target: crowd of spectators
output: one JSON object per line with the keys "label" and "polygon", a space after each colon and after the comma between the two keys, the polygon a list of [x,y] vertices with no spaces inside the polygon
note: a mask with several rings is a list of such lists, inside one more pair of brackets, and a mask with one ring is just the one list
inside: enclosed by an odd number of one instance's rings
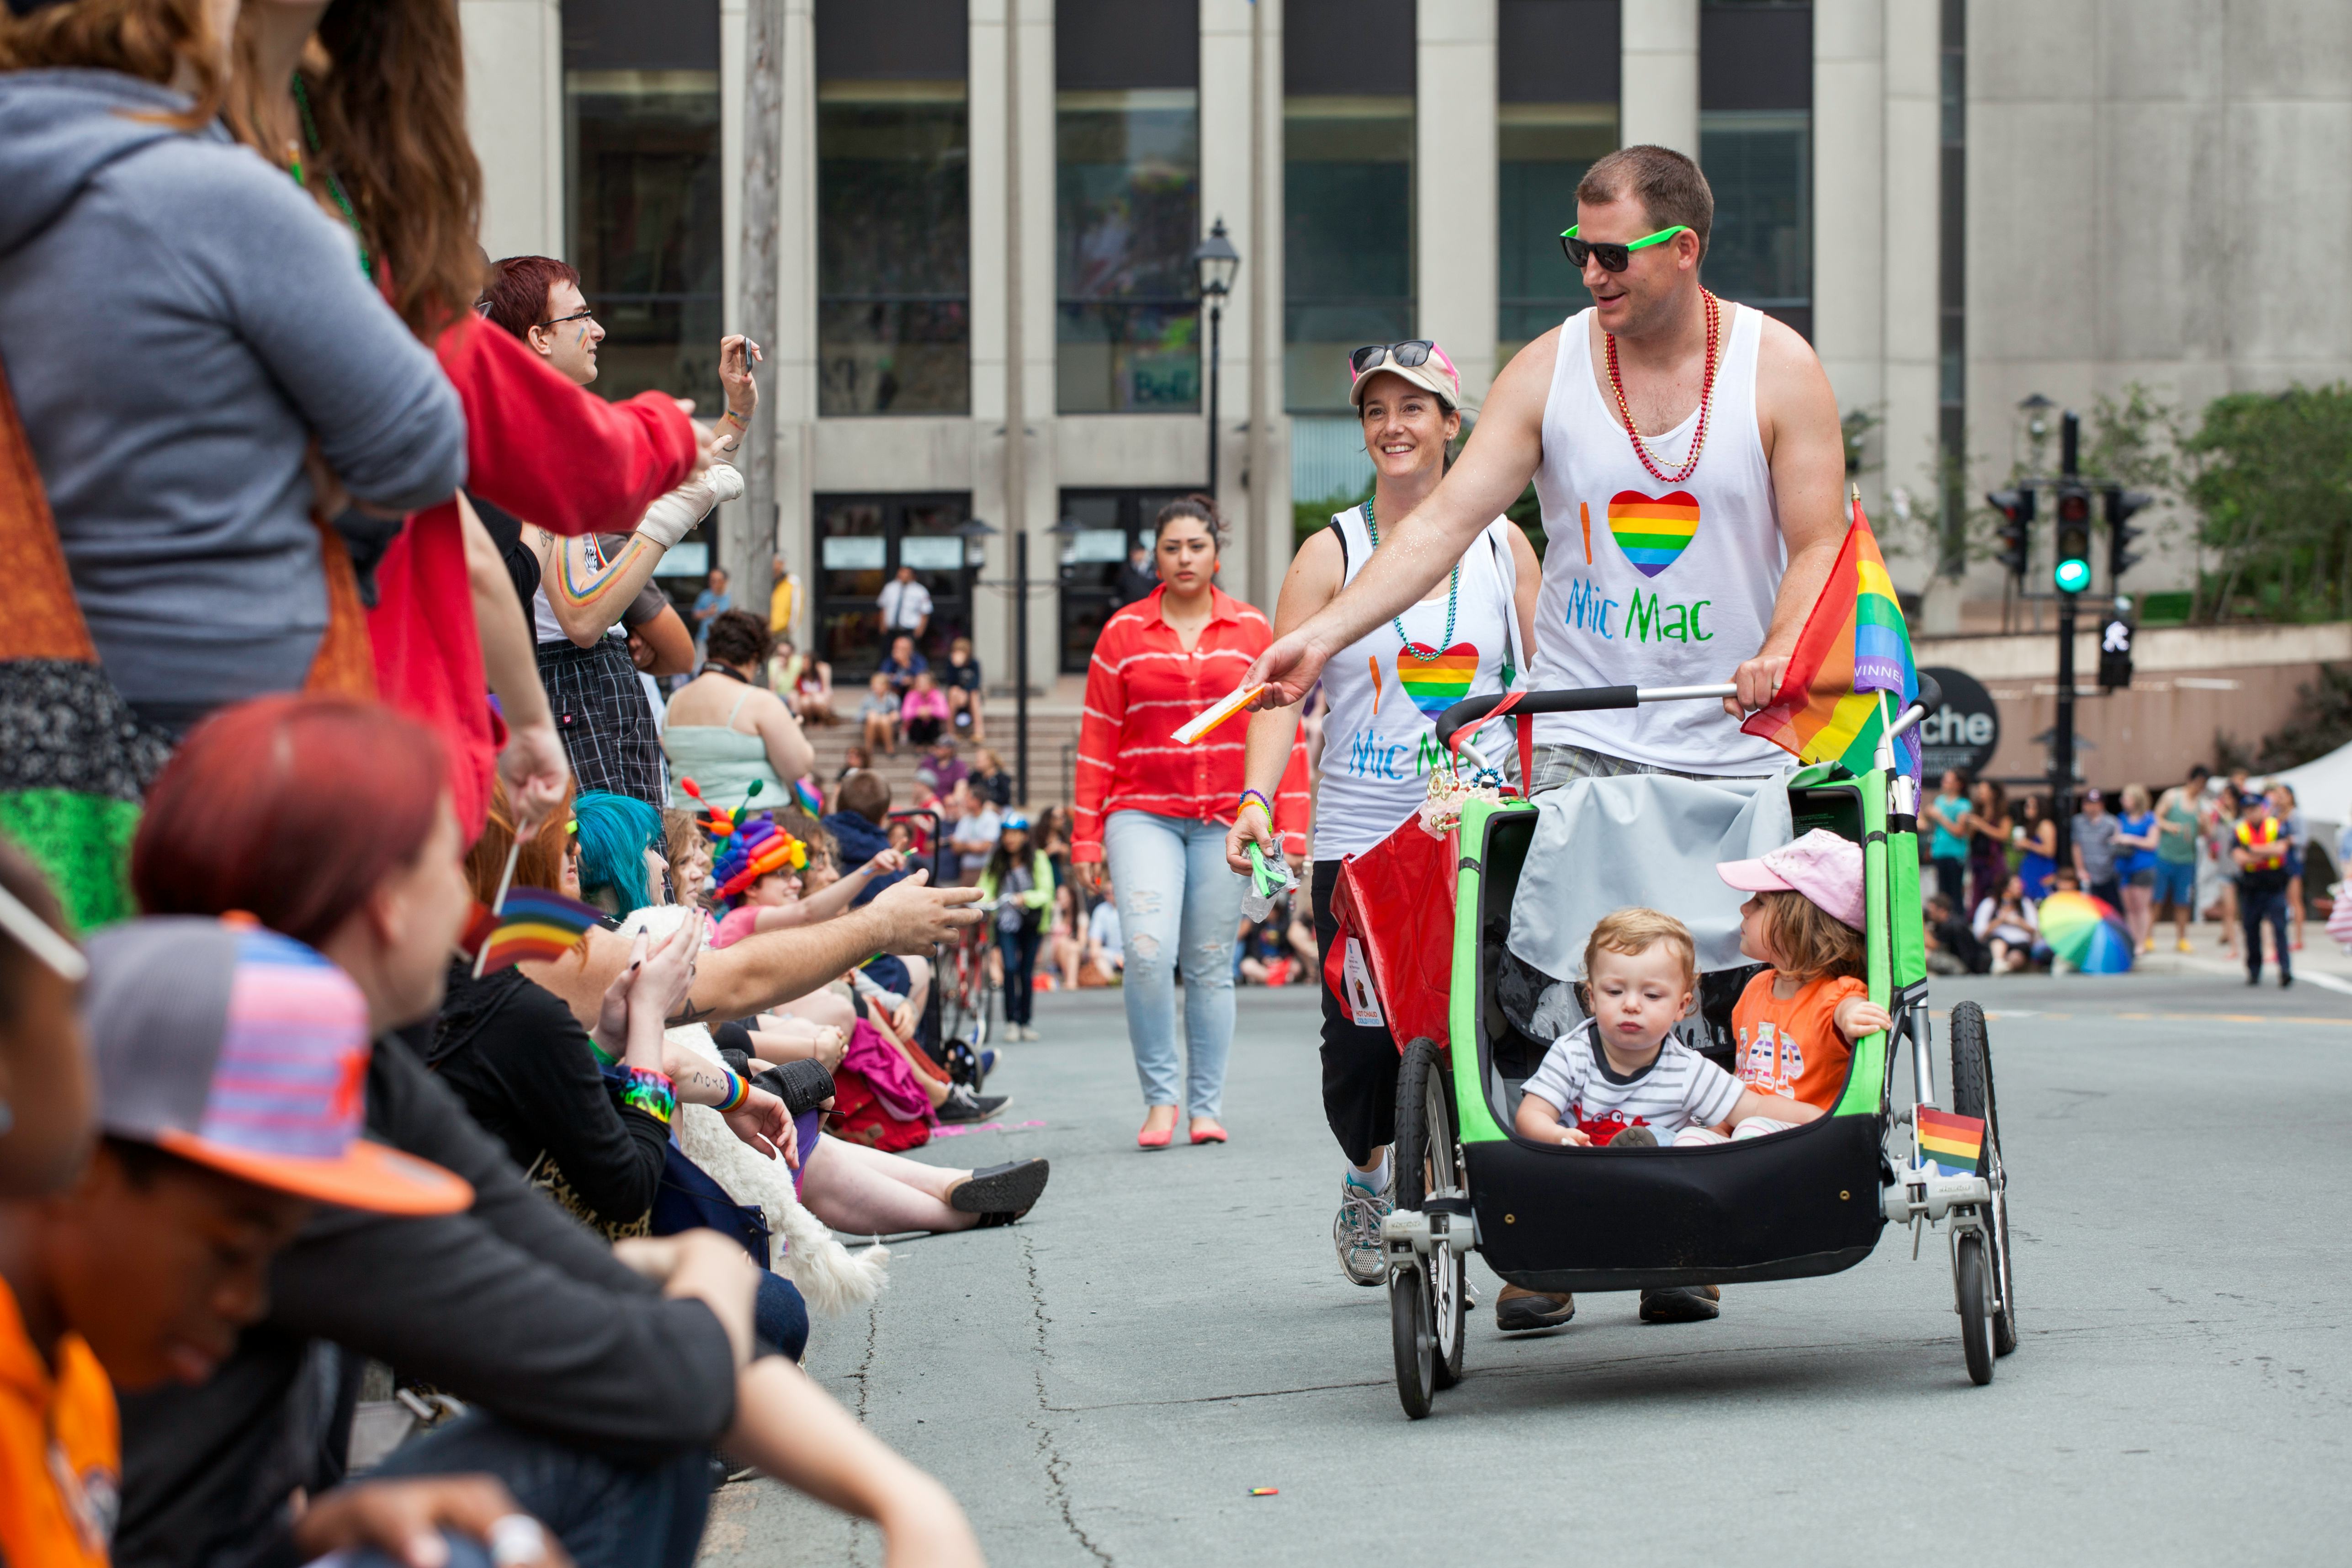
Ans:
{"label": "crowd of spectators", "polygon": [[[977,1563],[961,1509],[798,1372],[812,1319],[872,1293],[887,1254],[838,1239],[1010,1224],[1042,1193],[1044,1162],[972,1171],[903,1159],[958,1096],[917,1029],[926,954],[977,920],[973,899],[869,848],[849,865],[815,816],[803,722],[829,720],[830,670],[791,658],[772,691],[770,626],[718,573],[685,618],[650,587],[667,552],[740,483],[729,461],[756,408],[759,344],[721,342],[716,422],[656,393],[610,403],[592,392],[603,331],[573,270],[547,258],[484,258],[455,0],[239,5],[233,0],[14,0],[0,20],[0,156],[14,193],[0,223],[0,613],[15,633],[0,666],[9,730],[0,801],[0,1560],[23,1564],[295,1563],[348,1548],[404,1563],[689,1564],[716,1480],[740,1466],[879,1523],[893,1563]],[[482,910],[520,887],[593,899],[605,913],[569,952],[481,970]],[[355,1409],[394,1390],[434,1419],[384,1454],[352,1451]],[[138,374],[91,378],[87,346],[137,342]],[[796,863],[745,865],[739,829],[753,819]],[[977,709],[949,695],[916,716],[977,733]]]}
{"label": "crowd of spectators", "polygon": [[[2263,973],[2263,929],[2272,931],[2271,954],[2284,984],[2292,983],[2292,953],[2301,951],[2315,886],[2325,900],[2336,880],[2325,856],[2315,857],[2294,789],[2284,782],[2257,783],[2242,769],[2219,778],[2200,763],[2181,783],[2155,795],[2135,782],[2114,795],[2092,786],[2076,795],[2064,863],[2059,861],[2057,826],[2047,797],[2027,796],[2011,805],[2000,784],[1947,773],[1920,809],[1925,937],[1930,970],[1951,974],[2069,968],[2070,960],[2042,939],[2040,905],[2053,891],[2083,892],[2100,901],[2136,956],[2157,951],[2157,925],[2168,917],[2179,953],[2193,952],[2190,926],[2211,921],[2223,952],[2243,956],[2252,984]],[[2341,868],[2347,846],[2338,845],[2334,867]]]}

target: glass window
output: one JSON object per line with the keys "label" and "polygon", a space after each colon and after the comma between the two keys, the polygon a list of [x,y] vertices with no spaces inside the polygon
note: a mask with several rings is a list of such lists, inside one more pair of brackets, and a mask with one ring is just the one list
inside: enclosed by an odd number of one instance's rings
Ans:
{"label": "glass window", "polygon": [[1813,304],[1813,116],[1798,107],[1734,113],[1703,113],[1698,120],[1698,161],[1715,192],[1715,231],[1707,239],[1706,286],[1723,296],[1765,310],[1803,310]]}
{"label": "glass window", "polygon": [[650,389],[708,400],[716,390],[718,350],[723,320],[719,94],[715,69],[567,69],[566,74],[567,166],[571,174],[570,258],[580,269],[585,296],[607,334],[600,353],[599,395],[615,399]]}
{"label": "glass window", "polygon": [[1160,509],[1187,492],[1173,490],[1065,490],[1061,493],[1063,520],[1077,524],[1061,539],[1059,572],[1060,628],[1059,673],[1082,676],[1088,670],[1094,647],[1108,618],[1130,600],[1120,585],[1133,549],[1151,547],[1153,527]]}
{"label": "glass window", "polygon": [[1349,407],[1347,354],[1365,343],[1399,341],[1412,336],[1414,310],[1412,263],[1413,107],[1410,98],[1291,97],[1285,105],[1285,369],[1287,405],[1292,412],[1345,411]]}
{"label": "glass window", "polygon": [[1197,92],[1190,89],[1066,90],[1057,95],[1056,280],[1059,408],[1063,413],[1192,411],[1200,406],[1199,302],[1191,254],[1200,236]]}
{"label": "glass window", "polygon": [[1701,164],[1715,195],[1715,218],[1702,277],[1717,294],[1780,314],[1801,330],[1809,328],[1811,282],[1810,112],[1801,110],[1702,112],[1700,124]]}
{"label": "glass window", "polygon": [[878,414],[961,414],[970,408],[968,115],[963,83],[950,81],[825,82],[819,90],[818,133],[820,415],[826,416]]}
{"label": "glass window", "polygon": [[1575,187],[1591,163],[1617,146],[1614,104],[1505,104],[1500,108],[1498,205],[1499,310],[1497,364],[1506,363],[1518,349],[1590,303],[1590,297],[1562,252],[1558,236],[1575,221]]}

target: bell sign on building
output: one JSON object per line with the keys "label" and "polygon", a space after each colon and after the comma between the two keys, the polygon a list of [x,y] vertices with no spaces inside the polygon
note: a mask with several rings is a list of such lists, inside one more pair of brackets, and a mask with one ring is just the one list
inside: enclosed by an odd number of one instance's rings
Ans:
{"label": "bell sign on building", "polygon": [[1920,671],[1937,680],[1942,694],[1938,708],[1923,718],[1917,729],[1922,747],[1924,778],[1931,784],[1947,770],[1957,770],[1972,776],[1981,772],[1998,750],[2000,727],[1997,705],[1986,689],[1972,676],[1950,668],[1934,667]]}

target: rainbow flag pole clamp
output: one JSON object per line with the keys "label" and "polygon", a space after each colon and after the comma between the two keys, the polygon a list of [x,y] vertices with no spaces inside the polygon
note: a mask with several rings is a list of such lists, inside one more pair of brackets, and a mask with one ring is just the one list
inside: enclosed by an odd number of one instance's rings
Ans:
{"label": "rainbow flag pole clamp", "polygon": [[1947,1176],[1979,1174],[1985,1124],[1981,1120],[1937,1110],[1930,1106],[1918,1106],[1914,1118],[1920,1165],[1936,1167]]}

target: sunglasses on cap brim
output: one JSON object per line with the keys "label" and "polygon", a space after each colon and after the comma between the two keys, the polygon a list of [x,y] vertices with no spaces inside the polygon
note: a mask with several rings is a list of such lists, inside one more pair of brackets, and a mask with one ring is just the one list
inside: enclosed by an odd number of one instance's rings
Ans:
{"label": "sunglasses on cap brim", "polygon": [[1621,274],[1629,267],[1633,252],[1658,245],[1686,230],[1688,226],[1675,225],[1628,243],[1589,242],[1577,238],[1578,226],[1572,226],[1561,234],[1560,242],[1567,259],[1580,271],[1589,258],[1598,260],[1604,271]]}
{"label": "sunglasses on cap brim", "polygon": [[1352,383],[1388,363],[1404,369],[1418,368],[1434,357],[1442,368],[1451,369],[1443,351],[1430,340],[1412,340],[1399,342],[1370,344],[1360,347],[1351,353],[1349,359]]}

